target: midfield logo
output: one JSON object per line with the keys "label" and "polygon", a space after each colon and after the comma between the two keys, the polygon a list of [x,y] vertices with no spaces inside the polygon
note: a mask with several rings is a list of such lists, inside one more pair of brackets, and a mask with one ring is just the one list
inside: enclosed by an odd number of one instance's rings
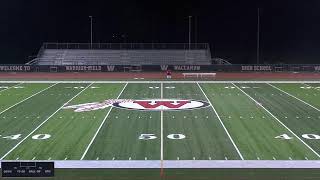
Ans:
{"label": "midfield logo", "polygon": [[74,105],[64,107],[64,109],[76,109],[73,111],[78,112],[84,112],[102,109],[104,109],[111,106],[119,108],[131,110],[154,111],[161,111],[184,110],[189,110],[207,107],[209,106],[209,103],[204,101],[192,100],[187,100],[165,99],[159,99],[143,100],[121,99],[110,99],[112,100],[107,100],[103,102],[97,102]]}

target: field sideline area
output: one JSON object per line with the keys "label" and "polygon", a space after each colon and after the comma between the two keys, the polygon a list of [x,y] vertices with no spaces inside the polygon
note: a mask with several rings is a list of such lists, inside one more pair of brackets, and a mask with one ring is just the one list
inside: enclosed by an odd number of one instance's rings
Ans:
{"label": "field sideline area", "polygon": [[[115,161],[123,160],[132,161],[155,161],[160,167],[169,166],[167,160],[174,162],[171,168],[179,167],[179,162],[190,160],[190,167],[195,161],[208,163],[211,168],[210,161],[221,160],[225,162],[231,160],[283,160],[287,162],[298,160],[320,160],[320,85],[319,81],[200,81],[80,81],[0,81],[0,160],[59,160],[63,161],[80,160]],[[314,163],[314,167],[319,169],[319,163]]]}

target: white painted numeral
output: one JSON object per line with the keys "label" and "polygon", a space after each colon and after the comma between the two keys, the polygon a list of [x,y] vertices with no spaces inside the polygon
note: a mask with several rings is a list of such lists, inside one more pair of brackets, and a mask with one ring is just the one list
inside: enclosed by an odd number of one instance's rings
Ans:
{"label": "white painted numeral", "polygon": [[320,136],[315,134],[303,134],[302,137],[306,139],[320,139]]}
{"label": "white painted numeral", "polygon": [[5,139],[16,140],[21,138],[21,134],[16,134],[18,135],[14,135],[3,137],[1,137]]}
{"label": "white painted numeral", "polygon": [[33,136],[32,135],[32,139],[39,140],[43,140],[48,139],[52,136],[48,134],[38,134]]}
{"label": "white painted numeral", "polygon": [[294,139],[286,134],[282,134],[282,135],[277,136],[274,138],[281,139],[286,139],[284,140]]}
{"label": "white painted numeral", "polygon": [[227,86],[224,88],[229,89],[235,89],[235,87],[233,86]]}
{"label": "white painted numeral", "polygon": [[167,138],[172,139],[184,139],[187,137],[185,135],[181,134],[171,134],[167,136]]}
{"label": "white painted numeral", "polygon": [[156,134],[141,134],[139,137],[140,140],[150,140],[158,138],[154,135]]}

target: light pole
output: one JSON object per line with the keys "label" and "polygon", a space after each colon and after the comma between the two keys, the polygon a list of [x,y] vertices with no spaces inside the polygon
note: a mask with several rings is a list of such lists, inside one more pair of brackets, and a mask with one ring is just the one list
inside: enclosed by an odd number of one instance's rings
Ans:
{"label": "light pole", "polygon": [[90,20],[90,41],[91,39],[90,43],[92,49],[93,39],[93,16],[89,16]]}
{"label": "light pole", "polygon": [[189,16],[189,51],[191,48],[191,22],[192,16]]}
{"label": "light pole", "polygon": [[258,7],[257,16],[257,64],[261,63],[260,62],[260,10]]}

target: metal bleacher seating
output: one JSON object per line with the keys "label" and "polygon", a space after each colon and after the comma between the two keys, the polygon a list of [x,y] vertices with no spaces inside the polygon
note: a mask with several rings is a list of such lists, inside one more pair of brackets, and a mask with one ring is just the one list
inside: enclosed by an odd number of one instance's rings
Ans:
{"label": "metal bleacher seating", "polygon": [[[38,54],[36,64],[41,65],[165,65],[211,65],[211,57],[210,50],[207,44],[203,44],[196,48],[188,48],[188,46],[184,44],[183,48],[172,48],[168,49],[163,46],[160,48],[155,47],[153,48],[145,48],[141,45],[135,48],[133,44],[133,48],[124,47],[118,48],[111,45],[109,46],[105,45],[101,47],[101,43],[99,48],[95,47],[86,48],[73,44],[69,46],[57,44],[54,46],[51,44],[44,44]],[[88,43],[86,47],[91,46]]]}

